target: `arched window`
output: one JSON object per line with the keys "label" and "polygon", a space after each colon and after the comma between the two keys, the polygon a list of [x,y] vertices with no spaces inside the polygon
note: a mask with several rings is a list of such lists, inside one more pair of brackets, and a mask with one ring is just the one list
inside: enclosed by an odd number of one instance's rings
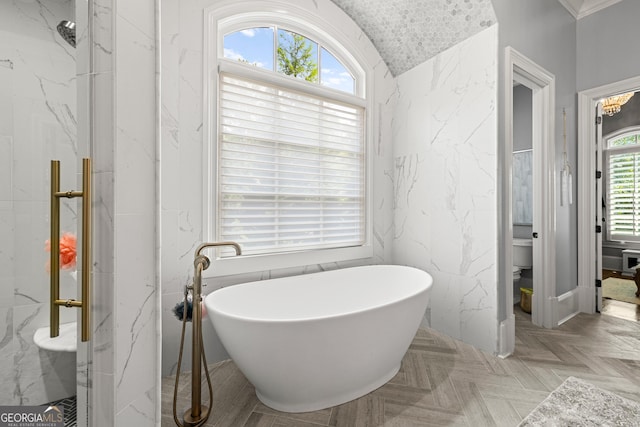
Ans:
{"label": "arched window", "polygon": [[607,231],[609,240],[640,241],[640,127],[633,127],[605,137],[606,193]]}
{"label": "arched window", "polygon": [[228,59],[293,77],[352,94],[355,94],[354,77],[344,64],[324,46],[320,42],[276,25],[261,27],[246,28],[224,35],[224,42],[223,56]]}
{"label": "arched window", "polygon": [[215,20],[216,54],[209,62],[215,107],[210,118],[216,125],[209,133],[215,168],[211,216],[214,239],[236,241],[242,246],[244,254],[260,257],[260,266],[248,270],[260,270],[366,257],[371,255],[367,190],[366,120],[368,104],[365,94],[366,72],[344,46],[317,25],[291,13],[282,16],[265,11],[231,15]]}

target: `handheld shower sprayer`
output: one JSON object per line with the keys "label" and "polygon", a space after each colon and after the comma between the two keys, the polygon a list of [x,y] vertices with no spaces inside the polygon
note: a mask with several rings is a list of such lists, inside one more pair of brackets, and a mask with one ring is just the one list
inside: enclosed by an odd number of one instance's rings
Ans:
{"label": "handheld shower sprayer", "polygon": [[[229,246],[234,248],[237,256],[242,254],[241,247],[235,242],[202,243],[196,250],[194,258],[194,277],[193,284],[185,287],[184,301],[174,307],[174,312],[182,321],[182,329],[173,400],[173,414],[176,425],[180,427],[196,427],[204,425],[208,419],[211,411],[212,401],[212,386],[205,355],[202,334],[202,272],[210,266],[210,259],[201,253],[205,248]],[[191,393],[191,407],[183,414],[183,423],[180,422],[177,416],[177,394],[183,351],[186,324],[188,320],[192,320],[192,370]],[[201,372],[202,364],[204,364],[209,393],[209,408],[201,403]],[[191,301],[189,302],[189,291],[191,291]],[[181,315],[179,308],[182,304]]]}

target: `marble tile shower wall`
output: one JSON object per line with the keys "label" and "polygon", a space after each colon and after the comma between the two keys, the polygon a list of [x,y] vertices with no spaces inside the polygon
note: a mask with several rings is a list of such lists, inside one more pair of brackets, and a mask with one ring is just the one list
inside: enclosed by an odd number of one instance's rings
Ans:
{"label": "marble tile shower wall", "polygon": [[154,0],[91,0],[92,12],[91,16],[93,65],[84,83],[92,87],[95,100],[91,117],[92,155],[94,163],[94,254],[92,366],[88,394],[91,407],[90,426],[156,426],[156,413],[159,409],[159,386],[157,382],[159,338],[159,285],[157,279],[156,215],[157,211],[156,98],[156,5]]}
{"label": "marble tile shower wall", "polygon": [[[40,2],[0,2],[0,332],[0,358],[3,362],[0,366],[0,405],[35,405],[75,395],[75,353],[56,353],[40,350],[33,342],[33,334],[37,328],[49,325],[49,277],[45,269],[47,255],[43,245],[49,234],[49,191],[50,159],[59,159],[63,165],[62,188],[75,188],[77,143],[76,113],[75,50],[56,35],[55,27],[60,20],[74,18],[73,1],[55,0],[44,5]],[[76,232],[76,203],[63,203],[61,230]],[[75,281],[66,271],[61,276],[61,293],[75,295]],[[75,321],[75,311],[63,310],[61,322]]]}
{"label": "marble tile shower wall", "polygon": [[[202,198],[203,154],[203,108],[202,104],[203,82],[202,70],[203,52],[203,8],[230,2],[223,0],[202,0],[187,2],[175,0],[161,0],[162,88],[162,181],[161,224],[162,250],[161,254],[163,349],[162,376],[174,373],[176,364],[180,334],[180,324],[170,311],[182,297],[183,287],[192,280],[194,251],[203,240],[203,202]],[[364,263],[380,263],[390,258],[392,169],[391,128],[393,77],[373,45],[360,28],[329,0],[301,0],[297,5],[326,19],[358,44],[360,52],[374,68],[375,103],[372,117],[375,122],[372,141],[374,210],[373,215],[374,257]],[[338,265],[317,265],[310,256],[309,265],[285,271],[269,271],[205,281],[209,286],[203,290],[208,293],[219,287],[249,280],[310,272],[334,268]],[[228,357],[208,321],[203,326],[208,360],[218,360]],[[183,367],[187,370],[190,361],[189,346],[187,341]]]}
{"label": "marble tile shower wall", "polygon": [[425,318],[425,325],[490,352],[496,352],[497,322],[497,202],[496,198],[497,174],[497,60],[498,36],[496,24],[409,71],[397,77],[397,104],[393,122],[394,160],[394,236],[392,248],[394,263],[407,264],[421,268],[431,273],[434,279],[431,297],[432,305]]}

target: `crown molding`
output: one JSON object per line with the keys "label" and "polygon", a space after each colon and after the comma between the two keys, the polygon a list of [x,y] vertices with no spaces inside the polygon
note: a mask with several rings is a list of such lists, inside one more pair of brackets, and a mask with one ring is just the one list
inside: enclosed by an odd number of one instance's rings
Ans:
{"label": "crown molding", "polygon": [[558,0],[560,4],[566,8],[571,14],[574,18],[578,19],[578,18],[583,1],[584,0]]}
{"label": "crown molding", "polygon": [[584,17],[597,12],[603,9],[613,5],[620,2],[622,0],[584,0],[578,16],[578,20]]}
{"label": "crown molding", "polygon": [[566,8],[576,19],[580,19],[604,9],[621,1],[622,0],[558,0],[560,4]]}

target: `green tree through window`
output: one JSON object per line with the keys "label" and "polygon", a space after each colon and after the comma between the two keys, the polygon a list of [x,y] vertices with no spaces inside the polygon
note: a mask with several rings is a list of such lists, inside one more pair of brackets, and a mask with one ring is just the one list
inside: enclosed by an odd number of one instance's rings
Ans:
{"label": "green tree through window", "polygon": [[277,51],[278,63],[278,71],[284,74],[303,79],[310,82],[318,82],[318,65],[316,60],[317,54],[317,48],[314,54],[314,44],[308,39],[301,35],[287,31],[281,30],[279,33],[279,43]]}

